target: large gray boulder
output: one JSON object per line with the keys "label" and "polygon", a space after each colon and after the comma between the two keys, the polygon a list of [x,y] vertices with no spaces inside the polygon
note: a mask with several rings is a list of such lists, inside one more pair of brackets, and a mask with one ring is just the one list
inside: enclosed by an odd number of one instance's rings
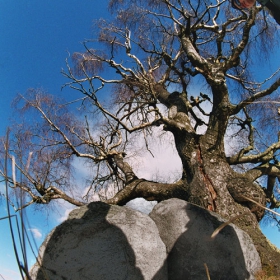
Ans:
{"label": "large gray boulder", "polygon": [[[115,206],[111,206],[101,202],[95,202],[85,206],[81,207],[72,211],[69,216],[68,220],[63,223],[54,229],[40,248],[40,256],[42,256],[42,266],[35,265],[31,272],[31,279],[43,280],[47,279],[56,280],[68,279],[77,280],[82,280],[86,279],[90,280],[147,279],[167,279],[167,272],[164,262],[166,258],[166,248],[159,236],[158,230],[154,222],[146,215],[137,211],[125,207]],[[162,266],[164,267],[158,275],[158,272]]]}
{"label": "large gray boulder", "polygon": [[168,279],[177,280],[187,279],[196,280],[207,279],[205,264],[207,265],[211,279],[229,280],[254,279],[254,274],[261,269],[261,263],[260,258],[249,236],[243,231],[232,224],[222,229],[218,235],[213,239],[210,238],[214,230],[224,222],[219,216],[202,208],[179,199],[171,199],[163,202],[156,205],[150,215],[155,222],[159,230],[161,238],[167,247]]}
{"label": "large gray boulder", "polygon": [[31,279],[42,280],[48,279],[55,280],[85,280],[115,280],[129,279],[136,280],[140,279],[155,280],[196,280],[207,279],[205,264],[207,265],[212,280],[237,280],[254,279],[254,273],[261,268],[260,258],[249,236],[234,225],[227,226],[218,234],[214,240],[210,239],[211,234],[223,221],[219,216],[199,207],[178,199],[170,199],[156,205],[149,216],[127,207],[113,206],[100,202],[95,202],[72,211],[67,220],[52,231],[43,244],[40,249],[41,262],[33,267],[31,271]]}

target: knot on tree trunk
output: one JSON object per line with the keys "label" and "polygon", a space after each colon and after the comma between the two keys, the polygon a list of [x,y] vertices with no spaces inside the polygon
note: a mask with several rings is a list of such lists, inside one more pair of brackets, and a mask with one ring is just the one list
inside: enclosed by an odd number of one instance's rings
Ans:
{"label": "knot on tree trunk", "polygon": [[266,196],[262,188],[257,184],[251,181],[247,178],[244,176],[240,175],[235,177],[230,178],[227,187],[229,192],[233,198],[236,202],[247,206],[256,217],[258,221],[260,221],[264,215],[265,211],[264,208],[261,207],[251,201],[250,201],[246,198],[248,198],[264,206],[265,206],[266,202]]}

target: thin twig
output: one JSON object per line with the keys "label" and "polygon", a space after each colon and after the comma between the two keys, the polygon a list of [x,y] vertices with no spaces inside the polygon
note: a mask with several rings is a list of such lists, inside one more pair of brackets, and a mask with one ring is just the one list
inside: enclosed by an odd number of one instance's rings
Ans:
{"label": "thin twig", "polygon": [[[244,213],[233,217],[226,222],[225,222],[222,224],[216,229],[215,229],[210,238],[213,239],[214,239],[221,230],[228,225],[237,219],[247,214],[248,213]],[[272,210],[262,205],[256,201],[248,197],[242,195],[240,196],[247,200],[253,203],[254,203],[260,207],[278,216],[280,216],[280,214],[275,211]]]}
{"label": "thin twig", "polygon": [[242,195],[240,196],[247,200],[254,203],[260,207],[278,216],[280,216],[280,213],[277,213],[277,212],[270,209],[262,205],[258,202],[252,199]]}
{"label": "thin twig", "polygon": [[207,280],[211,280],[209,271],[208,267],[206,263],[204,263],[205,271],[206,269]]}
{"label": "thin twig", "polygon": [[215,229],[210,238],[213,239],[215,238],[222,229],[237,219],[245,215],[246,214],[248,213],[244,213],[239,215],[238,215],[234,217],[233,217],[226,222],[222,223],[219,227]]}
{"label": "thin twig", "polygon": [[31,159],[33,152],[29,152],[29,154],[25,169],[26,171],[27,172],[30,166]]}

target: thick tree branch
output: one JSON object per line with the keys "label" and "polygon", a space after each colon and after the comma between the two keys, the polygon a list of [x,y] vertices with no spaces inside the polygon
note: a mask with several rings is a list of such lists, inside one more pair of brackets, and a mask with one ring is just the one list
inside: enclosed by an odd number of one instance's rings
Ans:
{"label": "thick tree branch", "polygon": [[257,154],[253,154],[245,156],[243,150],[242,150],[237,154],[233,156],[229,157],[227,157],[227,162],[232,165],[236,164],[249,163],[265,163],[272,159],[275,152],[280,149],[280,141],[278,142],[277,142],[268,147],[264,152]]}
{"label": "thick tree branch", "polygon": [[139,197],[142,197],[146,199],[151,201],[153,200],[160,201],[168,199],[174,197],[183,199],[187,199],[187,194],[186,190],[185,185],[181,180],[176,183],[172,184],[156,183],[158,182],[147,181],[143,179],[136,179],[129,184],[122,190],[119,192],[112,198],[105,201],[106,203],[111,204],[123,205],[132,199]]}
{"label": "thick tree branch", "polygon": [[278,178],[280,179],[280,166],[276,165],[277,164],[266,163],[258,166],[249,170],[244,174],[254,181],[264,175],[265,175]]}
{"label": "thick tree branch", "polygon": [[258,166],[250,170],[245,173],[245,176],[252,179],[253,180],[255,180],[265,175],[267,176],[267,184],[266,188],[263,188],[264,191],[266,195],[267,201],[270,205],[270,209],[279,208],[280,206],[280,201],[275,197],[274,193],[274,189],[276,181],[276,177],[280,182],[280,166],[275,164],[266,163]]}
{"label": "thick tree branch", "polygon": [[116,153],[112,153],[113,158],[116,165],[124,174],[125,176],[125,183],[128,184],[132,181],[138,179],[138,178],[133,171],[131,167],[128,163],[123,160],[123,153],[119,153],[115,152]]}
{"label": "thick tree branch", "polygon": [[197,71],[198,71],[203,75],[207,77],[210,72],[210,65],[207,61],[207,60],[202,57],[197,51],[197,50],[193,45],[192,41],[189,36],[189,35],[185,34],[188,33],[187,31],[183,30],[181,36],[181,41],[182,47],[188,58]]}

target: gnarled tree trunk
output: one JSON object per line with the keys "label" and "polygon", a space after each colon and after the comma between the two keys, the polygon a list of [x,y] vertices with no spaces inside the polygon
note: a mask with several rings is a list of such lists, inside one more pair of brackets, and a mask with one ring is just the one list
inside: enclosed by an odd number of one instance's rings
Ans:
{"label": "gnarled tree trunk", "polygon": [[[179,133],[174,133],[176,145],[183,164],[183,175],[181,180],[173,184],[167,184],[148,181],[143,179],[138,179],[134,174],[134,179],[128,183],[126,187],[113,198],[106,201],[109,203],[122,205],[134,198],[139,197],[143,197],[149,200],[154,200],[161,201],[169,198],[176,197],[191,202],[211,211],[218,213],[227,220],[231,219],[238,216],[233,222],[250,235],[260,255],[264,270],[270,271],[274,275],[280,275],[280,254],[271,245],[261,231],[258,223],[264,214],[264,210],[245,198],[250,198],[264,206],[265,204],[265,194],[261,187],[252,180],[249,175],[236,173],[229,164],[223,151],[211,149],[207,135],[192,137],[183,137],[184,131]],[[130,174],[134,172],[130,170]]]}
{"label": "gnarled tree trunk", "polygon": [[[233,219],[234,223],[250,235],[261,257],[264,269],[273,271],[275,275],[280,275],[280,255],[270,244],[261,232],[258,223],[264,215],[264,207],[266,203],[266,195],[262,188],[254,180],[261,174],[254,174],[258,169],[242,174],[235,172],[230,165],[231,159],[226,157],[224,146],[224,137],[229,117],[236,108],[229,103],[226,84],[218,82],[212,88],[214,93],[213,109],[209,119],[207,131],[202,135],[197,134],[192,126],[188,112],[188,108],[182,101],[183,94],[174,94],[168,95],[162,87],[157,86],[160,101],[169,108],[168,118],[162,120],[165,129],[173,134],[176,148],[181,159],[183,167],[182,179],[173,184],[164,184],[137,178],[130,166],[124,161],[122,155],[116,154],[114,159],[119,169],[126,175],[127,183],[126,187],[111,199],[107,200],[108,203],[123,205],[132,198],[143,197],[149,200],[161,201],[169,198],[176,197],[187,201],[219,214],[227,220]],[[260,204],[252,202],[252,200]]]}

